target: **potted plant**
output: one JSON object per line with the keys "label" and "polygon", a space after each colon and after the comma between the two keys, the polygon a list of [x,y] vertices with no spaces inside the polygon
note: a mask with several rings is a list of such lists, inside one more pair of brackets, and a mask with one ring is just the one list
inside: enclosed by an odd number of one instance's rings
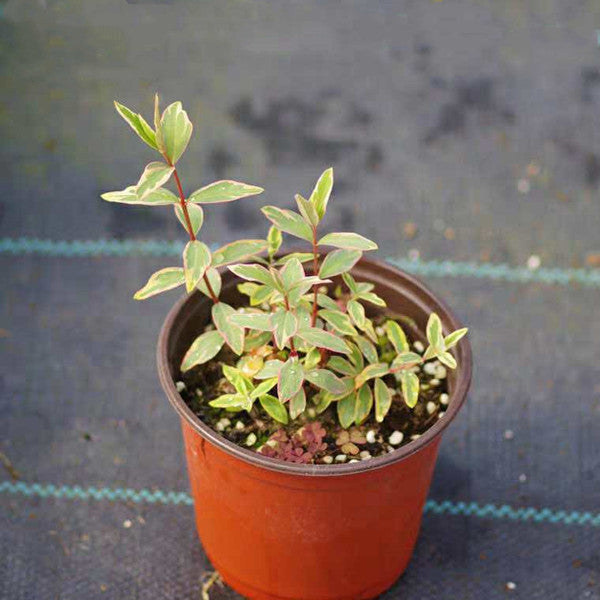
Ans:
{"label": "potted plant", "polygon": [[[106,201],[148,205],[170,205],[190,238],[183,251],[183,265],[156,271],[134,297],[141,300],[182,285],[189,293],[172,308],[161,330],[157,355],[160,381],[181,420],[198,531],[207,555],[229,585],[250,599],[357,600],[375,597],[393,584],[406,567],[414,547],[442,433],[464,403],[471,376],[471,355],[465,332],[445,304],[414,278],[386,264],[362,256],[378,246],[358,233],[320,233],[333,185],[333,169],[323,172],[308,199],[296,194],[297,212],[266,205],[262,211],[271,224],[266,239],[239,240],[212,251],[198,239],[208,204],[233,201],[263,192],[261,188],[234,181],[219,181],[185,195],[176,166],[192,135],[192,125],[180,102],[171,103],[161,114],[156,96],[153,128],[142,117],[116,102],[117,111],[145,143],[161,156],[147,166],[135,186],[101,195]],[[306,242],[306,248],[282,254],[282,232]],[[173,180],[176,194],[163,186]]]}

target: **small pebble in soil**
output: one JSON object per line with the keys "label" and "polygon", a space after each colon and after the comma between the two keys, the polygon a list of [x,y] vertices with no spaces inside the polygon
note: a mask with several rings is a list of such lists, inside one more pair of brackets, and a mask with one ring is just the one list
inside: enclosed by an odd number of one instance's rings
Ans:
{"label": "small pebble in soil", "polygon": [[366,439],[369,444],[374,444],[376,441],[376,432],[373,430],[369,430],[366,435]]}
{"label": "small pebble in soil", "polygon": [[503,436],[505,440],[512,440],[514,437],[514,432],[511,430],[505,430]]}
{"label": "small pebble in soil", "polygon": [[331,464],[333,461],[333,457],[331,456],[324,456],[322,460],[324,464]]}
{"label": "small pebble in soil", "polygon": [[182,391],[186,390],[186,386],[184,382],[180,381],[177,381],[176,384],[176,388],[179,393],[184,392]]}
{"label": "small pebble in soil", "polygon": [[251,447],[249,446],[253,446],[256,443],[257,439],[257,438],[256,434],[252,433],[250,433],[247,437],[245,441],[246,446]]}
{"label": "small pebble in soil", "polygon": [[440,396],[440,403],[443,405],[447,405],[449,401],[449,395],[445,393],[442,393]]}
{"label": "small pebble in soil", "polygon": [[352,459],[348,462],[351,463],[355,463],[360,462],[356,459]]}
{"label": "small pebble in soil", "polygon": [[442,365],[436,365],[434,374],[437,379],[441,380],[446,378],[447,376],[447,369]]}
{"label": "small pebble in soil", "polygon": [[525,483],[527,480],[527,476],[524,474],[519,475],[519,479],[518,477],[520,483]]}
{"label": "small pebble in soil", "polygon": [[413,434],[415,435],[411,435],[411,440],[416,440],[422,436],[419,434]]}
{"label": "small pebble in soil", "polygon": [[419,353],[423,353],[425,349],[423,343],[420,341],[416,341],[415,343],[414,341],[413,348]]}
{"label": "small pebble in soil", "polygon": [[368,459],[372,458],[371,454],[366,450],[364,450],[360,452],[360,458],[364,460],[368,460]]}
{"label": "small pebble in soil", "polygon": [[340,462],[341,463],[346,462],[347,458],[348,457],[344,454],[338,454],[340,455],[336,455],[335,460],[336,462]]}
{"label": "small pebble in soil", "polygon": [[435,403],[431,401],[429,401],[428,403],[427,401],[426,407],[427,413],[431,415],[432,414],[435,412],[437,407]]}
{"label": "small pebble in soil", "polygon": [[440,412],[437,416],[438,419],[442,418],[444,416],[445,412]]}
{"label": "small pebble in soil", "polygon": [[436,387],[439,386],[440,382],[438,379],[434,378],[429,381],[429,385],[432,387]]}
{"label": "small pebble in soil", "polygon": [[423,369],[424,372],[429,375],[434,375],[436,369],[435,364],[431,362],[428,362],[424,364]]}
{"label": "small pebble in soil", "polygon": [[132,524],[132,521],[128,519],[124,521],[123,522],[123,527],[127,529],[131,528]]}
{"label": "small pebble in soil", "polygon": [[315,409],[311,407],[307,409],[307,413],[309,417],[313,419],[315,418],[317,414]]}
{"label": "small pebble in soil", "polygon": [[514,582],[510,581],[508,582],[506,582],[505,586],[507,590],[511,591],[515,590],[517,586]]}
{"label": "small pebble in soil", "polygon": [[388,441],[391,445],[396,446],[400,444],[401,444],[402,440],[403,440],[404,436],[402,432],[396,430],[389,436]]}
{"label": "small pebble in soil", "polygon": [[238,430],[243,430],[244,428],[245,427],[243,422],[241,421],[237,421],[235,424],[235,429]]}

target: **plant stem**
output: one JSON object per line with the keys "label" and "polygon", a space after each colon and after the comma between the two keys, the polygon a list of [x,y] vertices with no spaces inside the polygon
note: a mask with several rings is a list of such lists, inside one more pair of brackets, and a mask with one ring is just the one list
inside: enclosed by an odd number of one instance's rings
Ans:
{"label": "plant stem", "polygon": [[[196,241],[196,237],[193,228],[189,214],[185,197],[182,186],[177,170],[171,162],[165,157],[169,165],[174,167],[173,173],[179,196],[181,209],[183,213],[187,231],[190,239],[190,241]],[[214,291],[207,275],[205,272],[203,279],[213,303],[218,304],[219,300]]]}
{"label": "plant stem", "polygon": [[[319,265],[318,255],[317,236],[317,230],[316,226],[313,226],[313,239],[312,243],[313,255],[313,275],[316,276],[318,275]],[[317,301],[318,295],[318,286],[316,283],[313,287],[313,305],[311,319],[311,326],[314,327],[316,323],[318,307]]]}

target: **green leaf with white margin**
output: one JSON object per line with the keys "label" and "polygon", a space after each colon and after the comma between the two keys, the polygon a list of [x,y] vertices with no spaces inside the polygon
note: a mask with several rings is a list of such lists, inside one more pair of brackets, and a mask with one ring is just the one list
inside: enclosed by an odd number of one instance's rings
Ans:
{"label": "green leaf with white margin", "polygon": [[468,332],[468,328],[462,328],[455,331],[448,335],[444,340],[444,345],[446,350],[448,350],[455,346],[466,334]]}
{"label": "green leaf with white margin", "polygon": [[383,363],[374,363],[376,364],[371,364],[366,367],[356,376],[355,381],[355,388],[360,388],[365,383],[369,380],[374,378],[381,377],[389,373],[389,368],[387,364]]}
{"label": "green leaf with white margin", "polygon": [[204,204],[226,203],[262,193],[264,189],[259,187],[236,181],[230,180],[222,180],[210,184],[193,192],[188,199],[189,202]]}
{"label": "green leaf with white margin", "polygon": [[161,115],[160,124],[156,131],[156,138],[158,147],[162,149],[171,164],[175,164],[184,152],[190,140],[193,128],[192,124],[189,119],[187,113],[183,110],[181,102],[177,101],[168,106]]}
{"label": "green leaf with white margin", "polygon": [[299,415],[303,413],[306,407],[306,396],[305,392],[302,387],[290,400],[289,405],[289,409],[290,417],[293,419],[297,418]]}
{"label": "green leaf with white margin", "polygon": [[251,281],[257,281],[273,288],[277,285],[270,271],[261,265],[253,264],[252,265],[239,264],[228,266],[228,269],[240,278]]}
{"label": "green leaf with white margin", "polygon": [[231,322],[242,327],[259,331],[272,331],[274,327],[270,314],[255,312],[246,312],[244,313],[239,313],[233,314],[230,318]]}
{"label": "green leaf with white margin", "polygon": [[349,342],[348,344],[351,351],[350,354],[350,362],[353,364],[357,371],[357,373],[361,371],[364,367],[364,361],[362,352],[359,348],[355,343]]}
{"label": "green leaf with white margin", "polygon": [[288,414],[286,409],[279,399],[274,396],[266,394],[268,395],[261,396],[259,400],[262,407],[273,419],[283,424],[288,424]]}
{"label": "green leaf with white margin", "polygon": [[263,367],[253,378],[261,380],[265,379],[269,379],[274,377],[278,377],[280,370],[283,365],[283,361],[276,359],[266,361]]}
{"label": "green leaf with white margin", "polygon": [[166,189],[160,188],[149,194],[144,199],[140,199],[136,191],[136,186],[128,186],[125,190],[102,193],[101,198],[110,202],[134,205],[155,206],[160,206],[165,205],[176,204],[180,201],[173,193]]}
{"label": "green leaf with white margin", "polygon": [[297,335],[308,344],[343,354],[349,354],[350,350],[345,341],[341,338],[331,333],[315,327],[307,327],[298,331]]}
{"label": "green leaf with white margin", "polygon": [[267,237],[268,250],[268,254],[271,259],[277,253],[281,246],[283,238],[282,233],[278,228],[273,225],[269,229]]}
{"label": "green leaf with white margin", "polygon": [[385,301],[381,297],[374,293],[369,292],[358,293],[357,298],[362,300],[373,304],[380,307],[386,307],[387,305]]}
{"label": "green leaf with white margin", "polygon": [[401,384],[403,397],[406,404],[411,408],[415,406],[418,400],[419,394],[419,379],[416,374],[415,374],[410,371],[401,371]]}
{"label": "green leaf with white margin", "polygon": [[278,385],[277,389],[279,399],[284,402],[292,398],[301,388],[304,381],[304,370],[302,365],[298,359],[291,357],[282,365],[278,375]]}
{"label": "green leaf with white margin", "polygon": [[332,401],[330,397],[325,392],[321,392],[313,395],[313,401],[315,404],[315,410],[317,414],[321,414],[328,408]]}
{"label": "green leaf with white margin", "polygon": [[338,419],[342,427],[346,429],[354,423],[356,416],[358,399],[356,393],[352,393],[341,400],[337,403],[337,411]]}
{"label": "green leaf with white margin", "polygon": [[373,394],[369,385],[364,384],[357,392],[356,411],[355,421],[358,426],[366,420],[370,413],[373,406]]}
{"label": "green leaf with white margin", "polygon": [[329,168],[322,173],[317,182],[309,199],[309,200],[315,207],[316,212],[320,220],[323,218],[326,212],[327,206],[332,190],[334,177],[333,174],[333,168]]}
{"label": "green leaf with white margin", "polygon": [[179,267],[168,267],[160,270],[152,274],[145,286],[136,292],[133,297],[136,300],[143,300],[162,292],[175,288],[181,285],[185,282],[184,270]]}
{"label": "green leaf with white margin", "polygon": [[355,300],[350,300],[347,304],[347,310],[350,317],[353,322],[357,326],[362,329],[365,325],[366,321],[366,315],[364,307],[360,303]]}
{"label": "green leaf with white margin", "polygon": [[398,323],[392,320],[388,320],[385,324],[385,329],[389,339],[395,350],[398,354],[409,351],[410,347],[408,341],[404,332]]}
{"label": "green leaf with white margin", "polygon": [[299,194],[296,194],[295,199],[300,213],[306,222],[314,228],[319,222],[319,218],[316,211],[314,205]]}
{"label": "green leaf with white margin", "polygon": [[375,418],[378,423],[382,423],[390,408],[392,401],[392,392],[382,379],[376,378],[374,382],[375,410]]}
{"label": "green leaf with white margin", "polygon": [[240,369],[227,365],[223,365],[223,374],[229,383],[233,385],[238,393],[247,396],[253,391],[253,385],[251,379],[245,375]]}
{"label": "green leaf with white margin", "polygon": [[237,312],[234,308],[222,302],[218,302],[212,306],[212,318],[213,322],[229,346],[235,353],[239,355],[243,352],[244,342],[244,329],[230,321],[230,317]]}
{"label": "green leaf with white margin", "polygon": [[210,401],[209,405],[215,408],[220,408],[245,410],[249,411],[252,407],[252,403],[244,394],[224,394],[215,399]]}
{"label": "green leaf with white margin", "polygon": [[348,316],[340,311],[339,309],[335,310],[324,309],[319,311],[319,316],[332,326],[335,330],[344,335],[355,336],[359,334],[352,324]]}
{"label": "green leaf with white margin", "polygon": [[358,234],[349,232],[339,232],[327,234],[318,241],[318,245],[323,245],[336,247],[341,249],[367,251],[378,249],[378,245],[374,242]]}
{"label": "green leaf with white margin", "polygon": [[301,282],[305,277],[305,273],[301,263],[296,258],[289,261],[281,268],[280,273],[283,284],[284,290],[288,291]]}
{"label": "green leaf with white margin", "polygon": [[267,249],[267,244],[266,240],[256,239],[249,239],[245,240],[239,240],[226,245],[220,248],[213,253],[212,266],[219,267],[233,263],[242,262],[254,257],[257,254]]}
{"label": "green leaf with white margin", "polygon": [[314,369],[305,372],[305,376],[306,380],[318,387],[327,391],[334,395],[338,395],[343,394],[346,388],[342,380],[335,375],[330,371],[326,369]]}
{"label": "green leaf with white margin", "polygon": [[304,366],[306,371],[311,370],[317,367],[321,360],[321,355],[317,347],[311,347],[307,353],[304,359]]}
{"label": "green leaf with white margin", "polygon": [[354,341],[358,346],[361,352],[365,357],[369,363],[377,363],[379,359],[376,347],[368,340],[362,336],[357,336]]}
{"label": "green leaf with white margin", "polygon": [[403,370],[411,367],[421,363],[423,358],[418,354],[410,351],[406,351],[396,356],[391,364],[391,368],[395,370]]}
{"label": "green leaf with white margin", "polygon": [[278,381],[277,376],[266,380],[259,384],[250,394],[250,398],[253,399],[259,398],[269,392],[272,388],[276,386]]}
{"label": "green leaf with white margin", "polygon": [[358,250],[349,250],[339,249],[327,254],[323,262],[319,271],[319,277],[325,279],[349,271],[360,259],[362,255],[362,252]]}
{"label": "green leaf with white margin", "polygon": [[312,253],[308,253],[294,252],[296,253],[291,253],[281,257],[274,264],[278,266],[286,264],[288,261],[296,259],[300,261],[301,263],[305,263],[313,260],[314,256]]}
{"label": "green leaf with white margin", "polygon": [[[216,297],[218,298],[220,294],[222,286],[222,281],[221,276],[218,270],[213,267],[209,267],[206,271],[205,275],[208,279],[212,290]],[[208,297],[212,298],[207,286],[204,277],[197,283],[197,288],[204,294]]]}
{"label": "green leaf with white margin", "polygon": [[211,256],[207,245],[199,241],[195,240],[187,243],[183,252],[183,261],[185,274],[186,286],[188,293],[192,291],[203,276],[210,264]]}
{"label": "green leaf with white margin", "polygon": [[300,215],[292,211],[285,209],[281,209],[274,206],[266,206],[261,209],[263,213],[278,229],[307,241],[312,242],[313,238],[312,230],[309,224],[306,223]]}
{"label": "green leaf with white margin", "polygon": [[355,376],[359,370],[349,362],[341,357],[337,356],[332,356],[327,363],[327,367],[344,375]]}
{"label": "green leaf with white margin", "polygon": [[352,276],[350,273],[343,273],[342,278],[344,282],[348,288],[351,293],[356,294],[358,293],[358,285],[356,281]]}
{"label": "green leaf with white margin", "polygon": [[296,334],[298,327],[298,322],[296,316],[290,312],[282,309],[272,314],[273,334],[278,348],[283,349],[287,341]]}
{"label": "green leaf with white margin", "polygon": [[334,300],[325,294],[319,293],[317,297],[317,304],[321,307],[333,311],[339,311],[340,307]]}
{"label": "green leaf with white margin", "polygon": [[458,366],[455,358],[448,352],[442,352],[437,355],[438,360],[449,368],[454,369]]}
{"label": "green leaf with white margin", "polygon": [[218,331],[213,330],[204,333],[195,339],[186,353],[183,359],[180,367],[182,372],[187,371],[193,367],[207,362],[216,356],[221,349],[224,343],[224,339]]}
{"label": "green leaf with white margin", "polygon": [[[196,235],[203,225],[204,219],[204,211],[200,206],[192,204],[187,204],[187,209],[194,235]],[[188,233],[188,227],[181,204],[174,205],[174,211],[177,218],[184,228]]]}
{"label": "green leaf with white margin", "polygon": [[141,115],[134,112],[124,105],[114,100],[114,104],[117,111],[136,133],[147,145],[156,150],[158,150],[154,131]]}
{"label": "green leaf with white margin", "polygon": [[441,320],[436,313],[431,313],[428,320],[426,328],[426,332],[429,343],[432,346],[437,350],[444,350],[444,340]]}
{"label": "green leaf with white margin", "polygon": [[136,192],[138,196],[142,200],[152,192],[156,190],[169,180],[175,168],[160,161],[155,161],[148,164],[145,168],[136,186]]}

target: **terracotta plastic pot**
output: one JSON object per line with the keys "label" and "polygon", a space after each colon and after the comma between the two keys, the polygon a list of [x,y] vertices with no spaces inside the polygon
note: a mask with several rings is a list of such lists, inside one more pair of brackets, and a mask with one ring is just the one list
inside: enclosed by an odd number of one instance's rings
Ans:
{"label": "terracotta plastic pot", "polygon": [[[471,378],[471,354],[469,342],[464,337],[454,351],[460,367],[450,375],[450,403],[445,415],[418,439],[392,453],[357,463],[330,465],[298,465],[267,458],[231,443],[199,420],[188,408],[176,390],[174,383],[182,357],[194,338],[202,332],[210,317],[210,301],[198,292],[179,301],[170,312],[161,331],[157,355],[160,380],[169,399],[181,419],[198,532],[208,557],[227,583],[245,597],[258,600],[361,600],[374,598],[391,586],[407,567],[418,535],[423,508],[428,492],[442,433],[455,417],[464,402]],[[461,326],[450,310],[416,279],[386,264],[364,259],[352,270],[355,278],[375,283],[377,293],[385,299],[391,311],[410,316],[423,331],[430,311],[440,314],[446,333]],[[222,299],[233,305],[241,301],[234,276],[228,272],[223,274]]]}

